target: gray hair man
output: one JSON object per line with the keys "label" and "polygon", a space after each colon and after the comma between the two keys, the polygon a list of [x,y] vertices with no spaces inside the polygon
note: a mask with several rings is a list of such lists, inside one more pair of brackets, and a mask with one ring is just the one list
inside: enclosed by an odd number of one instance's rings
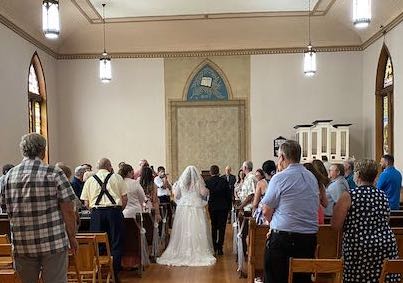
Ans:
{"label": "gray hair man", "polygon": [[254,197],[257,181],[257,180],[254,173],[252,172],[253,168],[253,163],[250,161],[244,161],[242,167],[242,169],[245,174],[244,182],[243,182],[239,196],[241,203],[238,209],[243,210],[251,214],[252,208],[252,202]]}
{"label": "gray hair man", "polygon": [[112,249],[113,263],[115,278],[118,282],[118,275],[121,267],[122,247],[122,230],[124,217],[122,211],[125,207],[128,201],[127,194],[127,186],[122,177],[118,174],[114,173],[110,160],[106,158],[101,158],[98,163],[98,172],[87,180],[84,185],[81,197],[87,207],[91,209],[90,230],[94,232],[107,232]]}
{"label": "gray hair man", "polygon": [[22,136],[20,148],[24,158],[20,164],[11,169],[0,184],[1,189],[0,202],[7,207],[10,224],[16,269],[23,283],[37,282],[41,270],[44,282],[67,283],[67,252],[69,245],[74,254],[77,249],[77,243],[75,237],[76,226],[73,200],[77,199],[71,186],[63,171],[59,168],[45,164],[41,161],[45,157],[46,141],[44,137],[35,133]]}
{"label": "gray hair man", "polygon": [[[266,245],[264,261],[264,278],[267,283],[287,282],[288,274],[288,263],[290,257],[297,258],[313,258],[315,253],[316,245],[316,235],[318,227],[319,192],[317,180],[314,175],[301,164],[299,164],[301,155],[301,146],[295,141],[287,140],[280,147],[278,155],[278,167],[284,170],[274,175],[271,179],[266,193],[262,201],[263,205],[264,215],[270,223],[271,232]],[[310,274],[295,275],[295,282],[310,282]]]}
{"label": "gray hair man", "polygon": [[73,180],[72,178],[71,184],[76,195],[79,199],[81,197],[82,189],[83,191],[84,182],[83,178],[86,171],[88,171],[88,167],[82,165],[75,168],[74,173]]}

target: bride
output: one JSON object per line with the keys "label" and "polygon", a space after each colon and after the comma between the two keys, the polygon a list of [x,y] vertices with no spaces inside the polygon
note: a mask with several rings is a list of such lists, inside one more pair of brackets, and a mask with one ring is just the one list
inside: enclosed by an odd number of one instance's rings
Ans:
{"label": "bride", "polygon": [[157,259],[157,263],[166,265],[179,266],[206,266],[213,265],[216,260],[213,254],[213,249],[210,228],[207,218],[205,207],[207,204],[207,200],[208,191],[205,187],[204,181],[194,166],[188,166],[182,174],[173,189],[175,198],[177,205],[174,221],[168,246],[164,253]]}

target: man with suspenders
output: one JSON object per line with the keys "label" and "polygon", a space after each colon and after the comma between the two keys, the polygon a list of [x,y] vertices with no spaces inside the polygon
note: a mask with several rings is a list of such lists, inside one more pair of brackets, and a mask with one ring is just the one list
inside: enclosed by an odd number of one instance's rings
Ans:
{"label": "man with suspenders", "polygon": [[123,179],[120,175],[113,173],[113,169],[110,160],[105,157],[98,162],[98,167],[99,171],[85,182],[81,196],[81,199],[84,200],[85,204],[91,211],[90,230],[93,232],[107,232],[110,243],[116,280],[118,280],[118,275],[121,265],[121,257],[122,253],[121,249],[122,237],[122,228],[124,216],[122,212],[127,203],[127,188]]}

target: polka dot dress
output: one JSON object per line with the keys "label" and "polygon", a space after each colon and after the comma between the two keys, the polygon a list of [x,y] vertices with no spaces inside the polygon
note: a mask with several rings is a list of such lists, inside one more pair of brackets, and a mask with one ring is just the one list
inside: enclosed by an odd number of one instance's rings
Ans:
{"label": "polka dot dress", "polygon": [[[384,193],[371,186],[360,186],[350,191],[351,199],[351,207],[349,211],[344,225],[343,244],[342,249],[344,261],[344,268],[343,283],[378,283],[384,259],[393,259],[398,257],[396,241],[388,222],[390,211],[388,201]],[[390,275],[388,282],[399,282],[399,275]]]}

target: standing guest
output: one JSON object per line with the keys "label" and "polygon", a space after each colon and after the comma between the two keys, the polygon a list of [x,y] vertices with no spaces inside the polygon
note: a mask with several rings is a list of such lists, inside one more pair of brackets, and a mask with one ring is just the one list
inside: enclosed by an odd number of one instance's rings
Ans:
{"label": "standing guest", "polygon": [[95,175],[95,172],[93,171],[86,171],[83,176],[83,182],[85,183],[88,179],[94,175]]}
{"label": "standing guest", "polygon": [[143,168],[148,167],[149,167],[149,164],[147,160],[146,159],[142,159],[141,161],[140,159],[139,165],[139,169],[138,169],[134,171],[134,175],[133,177],[136,181],[141,176]]}
{"label": "standing guest", "polygon": [[211,177],[206,182],[206,186],[209,191],[208,207],[211,221],[212,233],[212,238],[213,242],[214,250],[217,255],[223,255],[223,246],[225,234],[226,223],[229,212],[232,206],[232,198],[228,183],[225,179],[219,176],[219,167],[216,165],[212,165],[210,168],[210,173]]}
{"label": "standing guest", "polygon": [[328,201],[328,205],[325,209],[325,216],[333,216],[333,207],[337,202],[344,191],[349,191],[349,186],[344,176],[344,166],[341,164],[331,164],[329,171],[329,177],[331,181],[326,190],[326,196]]}
{"label": "standing guest", "polygon": [[72,178],[71,184],[75,193],[78,196],[76,197],[80,197],[83,189],[84,183],[83,179],[84,175],[84,173],[88,171],[86,166],[79,166],[75,168],[74,173],[73,180]]}
{"label": "standing guest", "polygon": [[[390,212],[388,200],[383,192],[377,189],[373,186],[377,173],[377,165],[375,161],[371,160],[360,160],[355,165],[356,178],[358,186],[349,192],[345,191],[336,204],[331,222],[332,227],[338,230],[343,230],[342,254],[344,262],[343,281],[345,283],[368,282],[377,283],[379,279],[384,259],[397,259],[398,255],[396,241],[393,233],[389,225],[389,218]],[[388,282],[400,282],[395,275],[391,275]]]}
{"label": "standing guest", "polygon": [[113,173],[113,169],[110,160],[106,158],[102,158],[98,163],[98,167],[99,171],[85,182],[82,193],[81,198],[84,202],[86,207],[91,208],[90,231],[95,232],[106,232],[111,243],[113,260],[113,264],[116,280],[118,280],[118,276],[121,266],[121,260],[122,252],[121,248],[122,240],[123,210],[127,203],[127,186],[120,175]]}
{"label": "standing guest", "polygon": [[[329,173],[324,164],[321,160],[316,159],[312,161],[312,164],[316,171],[322,175],[326,177],[328,177],[328,175]],[[326,189],[330,182],[330,179],[328,179],[328,181],[325,185]]]}
{"label": "standing guest", "polygon": [[232,168],[230,166],[226,166],[225,169],[225,174],[220,177],[224,178],[228,182],[229,188],[231,192],[232,198],[234,198],[234,190],[235,184],[237,180],[235,175],[231,174],[231,172]]}
{"label": "standing guest", "polygon": [[256,170],[255,175],[256,178],[258,182],[265,179],[265,176],[263,170],[259,168],[259,169]]}
{"label": "standing guest", "polygon": [[80,165],[86,167],[87,171],[92,171],[92,165],[87,163],[82,164]]}
{"label": "standing guest", "polygon": [[324,224],[324,215],[325,217],[324,210],[328,204],[328,202],[326,194],[326,185],[324,185],[329,183],[329,180],[327,176],[324,176],[317,171],[312,164],[313,163],[304,163],[304,167],[310,171],[315,177],[317,181],[318,185],[319,194],[320,204],[318,211],[318,223],[320,224]]}
{"label": "standing guest", "polygon": [[[72,173],[71,169],[68,166],[61,163],[57,163],[60,165],[55,165],[55,167],[57,167],[63,171],[66,176],[67,179],[70,180]],[[74,191],[74,188],[73,189]]]}
{"label": "standing guest", "polygon": [[263,173],[265,178],[261,180],[257,183],[256,190],[254,197],[253,204],[253,215],[256,220],[256,223],[259,225],[268,224],[266,220],[263,215],[262,206],[261,201],[266,193],[269,182],[276,172],[276,166],[274,162],[275,161],[269,160],[263,163],[262,167]]}
{"label": "standing guest", "polygon": [[133,177],[134,171],[131,165],[127,164],[123,164],[119,170],[119,175],[121,175],[125,182],[127,186],[127,193],[128,201],[126,206],[123,212],[125,218],[135,218],[137,213],[142,213],[142,205],[146,198],[143,190],[138,180],[134,180]]}
{"label": "standing guest", "polygon": [[347,181],[350,189],[352,189],[356,188],[356,185],[354,181],[354,175],[353,177],[354,167],[354,161],[352,160],[348,160],[343,163],[345,172],[345,178]]}
{"label": "standing guest", "polygon": [[170,203],[170,199],[172,187],[168,180],[168,178],[165,172],[165,168],[163,166],[159,166],[157,170],[158,171],[157,175],[154,179],[154,182],[157,187],[157,194],[160,203]]}
{"label": "standing guest", "polygon": [[46,148],[46,139],[39,134],[31,133],[22,137],[20,148],[24,158],[21,163],[9,171],[0,184],[1,189],[0,204],[6,205],[10,222],[15,268],[22,282],[27,283],[37,282],[41,271],[44,283],[67,283],[67,251],[70,245],[71,252],[76,253],[78,244],[75,238],[76,226],[73,201],[76,197],[70,184],[63,171],[56,167],[48,165],[42,162],[45,156]]}
{"label": "standing guest", "polygon": [[383,191],[386,195],[389,201],[390,209],[393,210],[399,210],[400,206],[400,193],[402,181],[402,177],[400,172],[394,167],[394,157],[391,155],[384,155],[381,159],[380,164],[383,171],[380,175],[377,184],[377,188]]}
{"label": "standing guest", "polygon": [[331,164],[328,160],[328,157],[326,156],[322,156],[322,160],[323,164],[329,174],[329,172]]}
{"label": "standing guest", "polygon": [[155,217],[155,221],[160,223],[161,219],[161,218],[159,206],[159,200],[157,194],[157,188],[155,184],[154,185],[153,171],[150,167],[146,166],[141,170],[141,174],[139,182],[144,191],[146,197],[145,204],[145,211],[150,212],[151,214],[151,210],[154,209]]}
{"label": "standing guest", "polygon": [[237,179],[237,180],[234,186],[234,191],[233,198],[234,202],[238,202],[240,201],[239,197],[242,186],[244,181],[245,175],[245,174],[241,168],[238,172]]}
{"label": "standing guest", "polygon": [[248,213],[246,214],[251,214],[252,208],[252,204],[255,192],[257,181],[257,180],[253,172],[252,173],[253,167],[253,163],[250,161],[245,161],[242,166],[242,169],[245,174],[245,178],[242,185],[239,195],[239,196],[241,203],[238,208],[239,209],[244,211]]}
{"label": "standing guest", "polygon": [[[264,214],[267,219],[270,223],[271,232],[268,240],[266,244],[264,260],[264,279],[266,283],[286,283],[288,279],[288,269],[290,257],[297,258],[314,258],[317,241],[316,236],[318,229],[318,216],[319,196],[316,177],[301,164],[299,164],[301,155],[301,147],[297,142],[290,140],[286,140],[280,147],[278,154],[278,169],[283,170],[272,177],[266,194],[262,201]],[[294,283],[303,283],[310,282],[310,274],[296,274]]]}

